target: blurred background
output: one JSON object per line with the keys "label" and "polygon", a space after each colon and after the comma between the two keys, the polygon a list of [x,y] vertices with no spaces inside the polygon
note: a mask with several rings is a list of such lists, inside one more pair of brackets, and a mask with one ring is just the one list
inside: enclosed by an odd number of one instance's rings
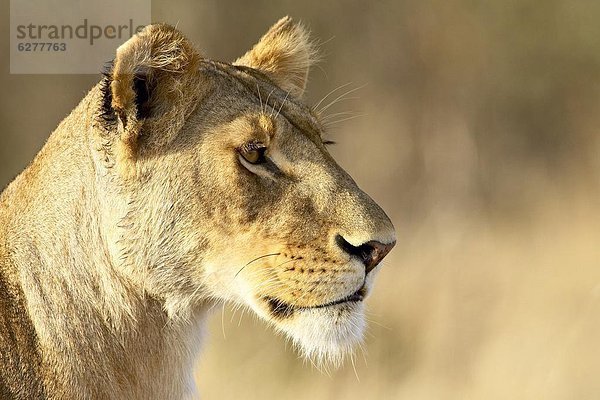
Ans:
{"label": "blurred background", "polygon": [[[357,89],[329,108],[332,116],[329,138],[338,142],[330,150],[363,188],[387,211],[397,228],[398,243],[381,270],[374,293],[368,301],[370,325],[363,353],[337,371],[320,372],[295,354],[285,340],[251,315],[233,312],[228,306],[215,310],[197,372],[198,385],[204,399],[600,399],[600,31],[600,2],[583,0],[529,0],[277,1],[184,0],[175,2],[152,1],[152,20],[176,24],[209,58],[230,61],[245,52],[278,19],[286,14],[303,21],[322,44],[323,61],[312,71],[306,100],[313,105],[338,86],[349,84],[324,100],[325,105],[348,90]],[[2,188],[28,164],[50,133],[100,77],[89,75],[9,75],[7,55],[0,66],[0,184]],[[8,55],[8,2],[2,2],[1,54]]]}

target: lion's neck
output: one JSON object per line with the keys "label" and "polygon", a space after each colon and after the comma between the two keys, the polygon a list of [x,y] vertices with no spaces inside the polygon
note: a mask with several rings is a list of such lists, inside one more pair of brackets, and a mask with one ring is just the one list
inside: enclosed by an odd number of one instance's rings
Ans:
{"label": "lion's neck", "polygon": [[50,370],[48,379],[55,381],[68,398],[68,388],[74,386],[88,388],[90,397],[114,398],[118,393],[127,398],[153,397],[170,399],[175,394],[183,395],[191,390],[193,361],[199,347],[199,333],[205,312],[202,308],[194,311],[190,322],[173,321],[165,312],[163,302],[148,295],[141,286],[123,274],[108,243],[110,232],[103,219],[107,214],[102,191],[96,185],[97,180],[85,133],[77,130],[76,126],[86,126],[76,117],[78,109],[89,106],[92,91],[71,115],[64,120],[30,167],[12,183],[0,200],[0,221],[6,223],[4,237],[9,250],[12,280],[21,286],[45,364],[61,366]]}

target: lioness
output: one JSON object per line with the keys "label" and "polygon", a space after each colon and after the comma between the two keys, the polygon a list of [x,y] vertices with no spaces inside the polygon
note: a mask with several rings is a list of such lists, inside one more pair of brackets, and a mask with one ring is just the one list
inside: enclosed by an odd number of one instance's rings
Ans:
{"label": "lioness", "polygon": [[361,339],[364,327],[363,305],[379,263],[395,243],[394,229],[388,217],[333,160],[323,144],[320,117],[301,100],[314,52],[305,29],[284,17],[248,52],[232,64],[208,60],[198,53],[180,32],[168,25],[150,25],[117,49],[112,68],[52,134],[31,165],[9,185],[0,198],[0,398],[34,399],[171,399],[195,397],[192,368],[199,349],[202,327],[210,307],[218,302],[229,301],[247,306],[289,336],[305,355],[317,361],[337,361]]}

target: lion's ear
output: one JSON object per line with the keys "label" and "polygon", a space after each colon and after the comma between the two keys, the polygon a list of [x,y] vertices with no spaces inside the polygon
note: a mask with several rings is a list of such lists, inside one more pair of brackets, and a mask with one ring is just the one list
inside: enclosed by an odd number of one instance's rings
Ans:
{"label": "lion's ear", "polygon": [[107,75],[110,80],[111,104],[119,122],[120,141],[129,157],[134,157],[140,144],[141,136],[150,145],[158,145],[168,143],[181,127],[193,105],[189,95],[194,93],[199,80],[198,68],[201,58],[192,45],[178,30],[166,24],[155,24],[146,27],[118,48],[112,69]]}
{"label": "lion's ear", "polygon": [[315,48],[311,42],[307,30],[300,24],[295,22],[289,17],[284,17],[275,24],[269,30],[251,50],[234,62],[235,65],[242,65],[260,70],[269,76],[283,89],[290,92],[293,96],[300,97],[305,90],[310,66],[314,62],[316,54]]}

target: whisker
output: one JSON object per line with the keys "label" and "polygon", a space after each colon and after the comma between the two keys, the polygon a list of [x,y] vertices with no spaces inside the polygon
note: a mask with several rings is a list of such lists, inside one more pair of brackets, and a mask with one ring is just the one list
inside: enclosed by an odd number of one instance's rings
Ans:
{"label": "whisker", "polygon": [[279,109],[275,117],[275,119],[278,117],[282,109],[282,108],[290,93],[290,91],[288,91],[284,99],[281,104]]}
{"label": "whisker", "polygon": [[324,124],[327,127],[331,127],[332,125],[340,123],[346,121],[361,117],[365,116],[367,114],[359,114],[361,115],[356,115],[345,118],[343,118],[333,121],[328,122]]}
{"label": "whisker", "polygon": [[230,325],[232,323],[235,316],[239,307],[237,306],[236,306],[232,309],[232,313],[229,321]]}
{"label": "whisker", "polygon": [[312,107],[313,110],[317,110],[318,108],[322,103],[325,100],[332,94],[337,91],[352,84],[354,82],[349,82],[340,86],[339,86],[332,90],[323,97],[317,104]]}
{"label": "whisker", "polygon": [[282,254],[280,253],[272,253],[264,255],[263,255],[256,258],[252,260],[246,264],[235,274],[234,278],[237,277],[240,272],[249,265],[254,262],[266,257],[272,256],[276,256]]}
{"label": "whisker", "polygon": [[365,347],[364,347],[362,343],[358,342],[358,346],[362,354],[364,362],[365,362],[365,365],[368,369],[368,364],[367,360]]}
{"label": "whisker", "polygon": [[[273,93],[275,89],[272,89],[267,98],[265,102],[265,110],[269,105],[269,99],[272,94]],[[274,111],[272,106],[271,108],[270,117],[272,117],[273,111]]]}
{"label": "whisker", "polygon": [[318,114],[321,114],[337,102],[343,100],[349,100],[349,98],[346,98],[347,95],[357,91],[365,87],[367,85],[365,84],[360,86],[353,89],[347,91],[339,96],[331,102],[317,111]]}
{"label": "whisker", "polygon": [[258,285],[255,288],[256,293],[259,294],[266,294],[273,291],[273,290],[285,287],[285,285],[277,279],[270,279],[272,280],[266,282],[262,282]]}
{"label": "whisker", "polygon": [[[357,100],[361,98],[357,96],[352,96],[350,97],[345,97],[338,100],[329,107],[331,107],[337,104],[346,101],[348,101]],[[316,113],[319,115],[323,115],[327,109],[324,108],[323,110],[320,110]]]}
{"label": "whisker", "polygon": [[338,112],[330,114],[327,115],[322,117],[322,122],[326,122],[330,119],[337,116],[356,115],[356,113],[352,111],[346,111],[342,112]]}
{"label": "whisker", "polygon": [[239,320],[238,321],[238,328],[241,324],[241,322],[243,317],[246,310],[245,306],[244,308],[242,308]]}
{"label": "whisker", "polygon": [[222,331],[223,337],[226,341],[225,326],[224,322],[225,308],[225,302],[223,302],[222,311],[221,319]]}
{"label": "whisker", "polygon": [[245,305],[241,303],[237,303],[233,305],[232,310],[232,315],[229,322],[232,323],[233,323],[233,319],[234,319],[237,312],[245,307]]}
{"label": "whisker", "polygon": [[350,355],[351,362],[354,372],[355,375],[358,382],[360,382],[360,380],[356,367],[354,357],[354,353],[352,352],[348,355]]}

